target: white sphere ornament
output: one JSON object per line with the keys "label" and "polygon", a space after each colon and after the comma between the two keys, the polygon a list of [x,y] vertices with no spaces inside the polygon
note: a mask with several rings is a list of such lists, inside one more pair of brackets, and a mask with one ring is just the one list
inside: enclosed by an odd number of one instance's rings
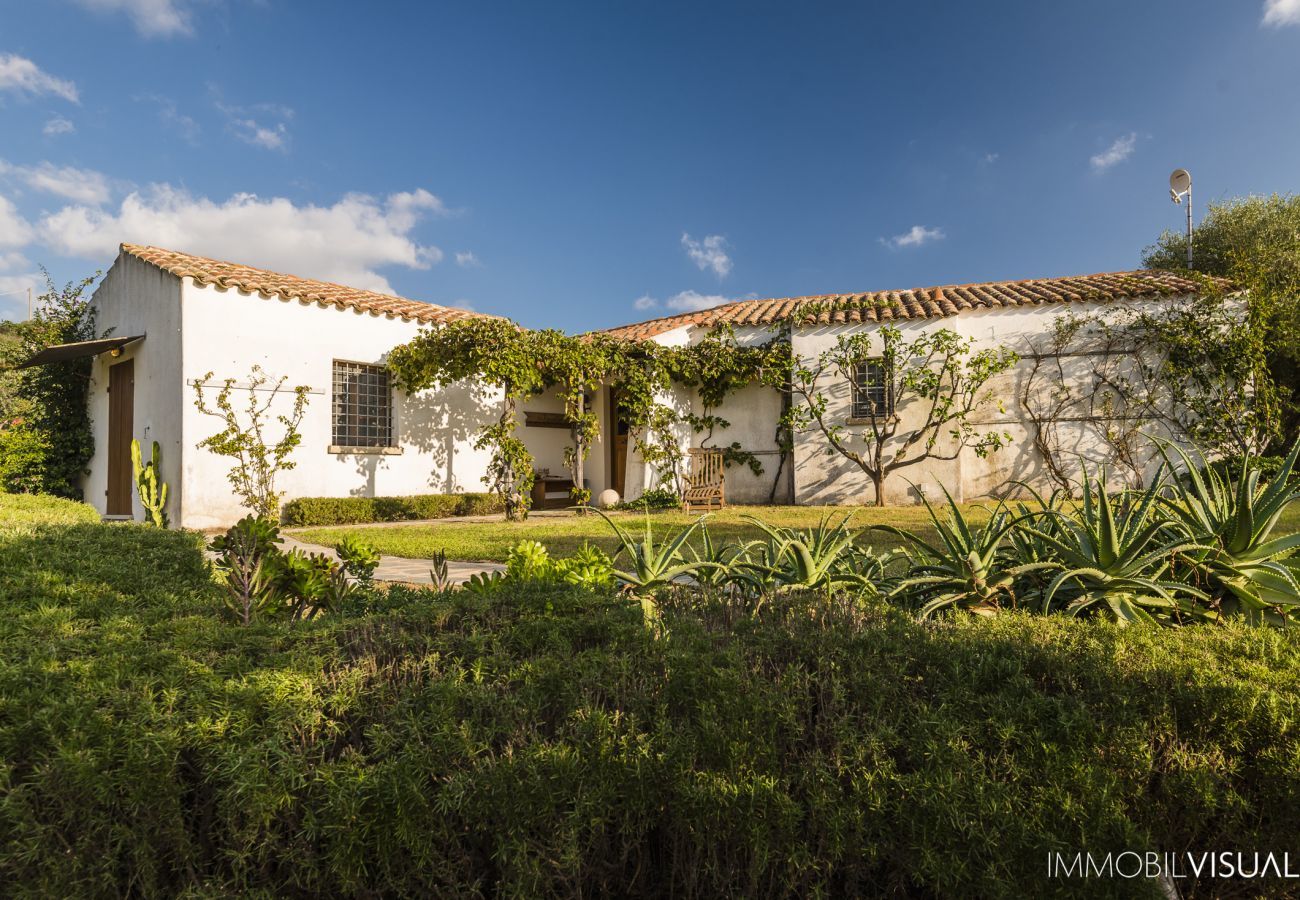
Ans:
{"label": "white sphere ornament", "polygon": [[609,508],[619,503],[621,498],[619,492],[613,489],[606,489],[599,494],[598,501],[599,506],[603,508]]}

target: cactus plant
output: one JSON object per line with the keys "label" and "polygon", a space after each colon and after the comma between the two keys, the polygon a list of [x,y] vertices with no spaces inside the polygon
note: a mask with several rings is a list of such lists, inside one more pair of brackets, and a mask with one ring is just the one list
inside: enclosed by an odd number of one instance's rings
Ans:
{"label": "cactus plant", "polygon": [[165,510],[168,492],[168,485],[160,479],[160,445],[156,440],[152,444],[152,459],[147,463],[143,463],[139,442],[133,438],[131,445],[131,453],[134,475],[140,500],[151,523],[158,527],[167,528],[169,523]]}

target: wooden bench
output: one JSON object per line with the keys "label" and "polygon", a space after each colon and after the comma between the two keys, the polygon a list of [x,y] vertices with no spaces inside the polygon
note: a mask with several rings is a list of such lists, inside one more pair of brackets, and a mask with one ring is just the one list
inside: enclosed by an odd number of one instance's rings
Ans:
{"label": "wooden bench", "polygon": [[689,469],[682,498],[682,510],[689,513],[702,511],[706,512],[725,507],[725,488],[723,452],[717,449],[693,448],[689,450]]}

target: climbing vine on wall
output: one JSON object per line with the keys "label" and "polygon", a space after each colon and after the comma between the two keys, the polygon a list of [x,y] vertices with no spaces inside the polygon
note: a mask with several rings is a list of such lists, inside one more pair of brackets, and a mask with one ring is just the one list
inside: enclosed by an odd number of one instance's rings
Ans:
{"label": "climbing vine on wall", "polygon": [[[561,398],[572,441],[564,457],[574,485],[571,498],[577,506],[590,502],[590,493],[584,486],[584,463],[599,437],[599,418],[588,405],[588,396],[605,383],[617,387],[621,413],[640,457],[660,474],[661,481],[680,491],[685,473],[679,431],[683,425],[704,436],[706,447],[716,431],[731,424],[715,413],[727,395],[754,381],[783,390],[790,371],[789,341],[779,336],[760,346],[743,345],[725,328],[690,347],[666,347],[653,343],[620,342],[601,335],[570,336],[554,330],[529,331],[503,319],[468,319],[424,331],[416,339],[393,350],[388,361],[398,386],[409,392],[463,381],[500,390],[502,410],[496,421],[480,429],[474,446],[491,451],[487,483],[504,498],[508,519],[523,519],[528,511],[534,474],[532,457],[516,433],[520,403],[550,388]],[[697,389],[702,411],[679,410],[665,402],[674,384]],[[744,464],[760,475],[763,469],[755,455],[735,442],[721,450],[728,465]]]}

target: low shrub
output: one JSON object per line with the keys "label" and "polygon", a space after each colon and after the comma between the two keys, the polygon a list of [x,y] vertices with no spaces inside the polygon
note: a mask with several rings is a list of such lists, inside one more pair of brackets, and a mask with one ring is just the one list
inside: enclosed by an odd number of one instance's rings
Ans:
{"label": "low shrub", "polygon": [[100,515],[95,509],[87,504],[48,495],[34,494],[0,494],[0,528],[49,524],[96,523],[100,521]]}
{"label": "low shrub", "polygon": [[[661,634],[648,635],[635,599],[566,586],[522,582],[496,594],[389,589],[378,612],[236,626],[227,620],[194,536],[135,526],[76,525],[0,533],[0,873],[7,896],[912,896],[1164,896],[1152,880],[1046,880],[1048,853],[1287,851],[1300,826],[1300,632],[1243,625],[1172,630],[1020,613],[931,621],[841,595],[785,593],[744,609],[721,593],[660,592]],[[1176,884],[1183,896],[1291,896],[1293,885],[1265,880],[1231,884],[1190,875]]]}
{"label": "low shrub", "polygon": [[643,492],[636,500],[626,500],[612,505],[610,509],[618,511],[638,511],[675,509],[681,507],[682,502],[680,494],[668,488],[654,488]]}
{"label": "low shrub", "polygon": [[45,483],[45,466],[50,451],[49,444],[44,434],[34,429],[20,425],[9,427],[0,424],[0,492],[38,492]]}
{"label": "low shrub", "polygon": [[281,517],[282,524],[292,527],[322,526],[404,521],[502,513],[505,506],[498,495],[487,493],[464,493],[460,494],[439,494],[387,497],[300,498],[289,501],[284,505]]}

